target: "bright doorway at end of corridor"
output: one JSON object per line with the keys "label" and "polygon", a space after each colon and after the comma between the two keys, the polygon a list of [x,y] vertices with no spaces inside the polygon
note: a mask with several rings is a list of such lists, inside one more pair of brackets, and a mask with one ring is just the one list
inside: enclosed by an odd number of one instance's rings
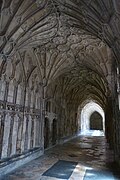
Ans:
{"label": "bright doorway at end of corridor", "polygon": [[79,125],[79,133],[80,135],[91,136],[104,136],[105,132],[105,115],[103,110],[98,104],[93,101],[91,101],[88,103],[83,107],[81,111],[80,112],[80,108],[78,108],[78,112],[79,118],[78,117]]}

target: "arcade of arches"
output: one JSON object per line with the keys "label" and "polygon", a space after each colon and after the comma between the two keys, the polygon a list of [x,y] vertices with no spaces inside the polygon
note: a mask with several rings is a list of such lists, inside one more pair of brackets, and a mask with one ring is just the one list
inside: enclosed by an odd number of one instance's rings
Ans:
{"label": "arcade of arches", "polygon": [[[119,0],[37,0],[1,0],[0,3],[0,159],[1,167],[6,165],[9,160],[12,162],[22,159],[22,163],[16,163],[16,167],[44,154],[44,150],[56,145],[67,137],[71,137],[77,134],[80,129],[78,116],[83,108],[87,104],[92,100],[102,108],[105,114],[105,135],[110,146],[114,152],[115,161],[120,162],[120,76],[119,72],[120,66],[120,4]],[[102,118],[96,112],[91,118],[91,125],[94,129],[94,123],[92,123],[92,119],[97,116],[98,120]]]}

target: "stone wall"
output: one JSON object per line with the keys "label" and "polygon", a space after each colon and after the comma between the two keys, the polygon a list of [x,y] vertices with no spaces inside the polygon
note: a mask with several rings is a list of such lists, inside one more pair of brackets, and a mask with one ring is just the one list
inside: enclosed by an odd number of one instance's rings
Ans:
{"label": "stone wall", "polygon": [[[112,115],[113,119],[113,123],[111,124],[113,135],[113,143],[110,144],[112,144],[112,148],[114,148],[114,152],[115,160],[120,166],[120,107],[119,109],[120,105],[119,95],[120,93],[120,69],[119,65],[115,64],[114,63],[113,70],[113,74],[112,72],[113,76],[112,81],[114,82],[112,86],[112,98],[111,102],[112,100],[113,117]],[[110,114],[111,114],[110,110],[109,113]]]}
{"label": "stone wall", "polygon": [[[2,68],[1,72],[0,81],[0,159],[1,171],[4,166],[9,164],[10,162],[14,164],[18,159],[20,163],[14,165],[13,169],[30,160],[34,158],[30,157],[30,158],[27,157],[33,153],[37,154],[32,156],[35,158],[39,156],[43,154],[44,150],[44,136],[43,132],[44,122],[43,123],[44,117],[44,104],[43,89],[42,85],[38,82],[37,70],[33,64],[28,60],[30,59],[26,57],[23,61],[19,58],[12,58],[7,61]],[[27,158],[26,161],[23,158]],[[4,170],[7,172],[9,171]]]}
{"label": "stone wall", "polygon": [[[69,138],[73,136],[77,133],[77,128],[78,124],[76,115],[75,110],[73,107],[74,105],[71,106],[69,103],[69,106],[65,105],[65,101],[64,99],[61,107],[60,105],[58,106],[57,104],[55,105],[53,98],[52,101],[48,101],[50,102],[45,104],[47,105],[46,108],[44,127],[44,144],[45,149],[47,149],[61,142],[61,140],[68,137]],[[49,112],[47,111],[48,109],[49,111]],[[49,103],[49,107],[48,106]]]}

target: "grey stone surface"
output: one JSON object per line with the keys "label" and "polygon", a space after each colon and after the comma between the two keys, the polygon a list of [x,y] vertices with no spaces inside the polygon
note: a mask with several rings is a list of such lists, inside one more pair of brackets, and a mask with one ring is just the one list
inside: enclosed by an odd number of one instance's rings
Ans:
{"label": "grey stone surface", "polygon": [[[104,130],[109,145],[114,151],[114,156],[116,161],[120,162],[120,71],[120,5],[119,0],[81,0],[77,1],[73,0],[36,0],[32,1],[28,0],[1,0],[0,3],[0,155],[1,161],[14,155],[22,154],[35,148],[46,149],[50,148],[62,140],[72,136],[80,131],[80,115],[82,110],[91,100],[99,105],[103,110],[105,114]],[[48,122],[46,124],[46,118]]]}

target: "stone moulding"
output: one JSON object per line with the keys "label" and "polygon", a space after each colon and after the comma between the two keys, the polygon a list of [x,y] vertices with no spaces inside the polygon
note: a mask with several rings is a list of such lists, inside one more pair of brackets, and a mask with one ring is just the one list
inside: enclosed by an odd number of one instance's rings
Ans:
{"label": "stone moulding", "polygon": [[9,158],[9,161],[8,158],[4,160],[3,159],[0,163],[0,177],[7,174],[12,171],[21,166],[31,161],[32,160],[33,160],[43,155],[44,151],[42,148],[36,148],[30,151],[25,153],[24,153],[19,156]]}

